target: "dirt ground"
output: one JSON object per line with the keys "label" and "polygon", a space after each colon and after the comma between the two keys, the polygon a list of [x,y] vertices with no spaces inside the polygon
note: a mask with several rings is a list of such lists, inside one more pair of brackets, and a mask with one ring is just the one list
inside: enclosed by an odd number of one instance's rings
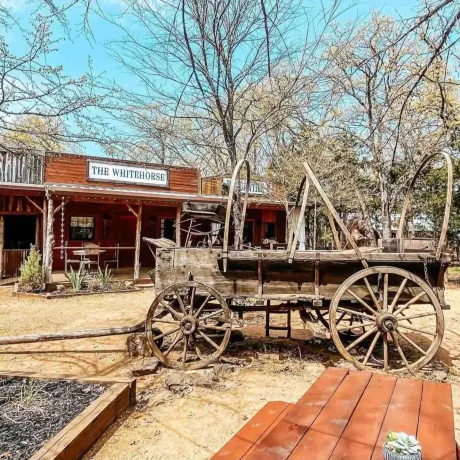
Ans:
{"label": "dirt ground", "polygon": [[[312,338],[314,334],[321,335],[321,329],[304,330],[296,312],[293,316],[293,339],[264,339],[263,316],[252,318],[251,325],[244,329],[246,341],[230,346],[224,355],[247,363],[243,366],[236,366],[233,372],[222,376],[211,388],[191,387],[185,392],[173,393],[165,389],[164,383],[171,371],[163,369],[158,375],[144,377],[138,380],[138,404],[115,423],[84,459],[208,459],[251,417],[268,401],[279,400],[296,402],[328,365],[345,365],[339,355],[332,352],[331,342],[324,340],[315,344]],[[18,335],[27,333],[48,332],[133,324],[144,317],[154,296],[153,290],[123,294],[114,294],[47,300],[17,298],[10,289],[2,288],[0,292],[0,335]],[[60,342],[0,347],[0,370],[5,371],[31,371],[47,373],[58,372],[79,375],[104,375],[123,376],[130,375],[130,370],[146,362],[144,358],[130,358],[126,351],[126,337],[120,336]],[[445,312],[446,331],[435,369],[420,375],[420,377],[450,382],[453,387],[457,441],[460,438],[460,288],[449,288],[446,296],[452,310]],[[211,373],[212,369],[198,372]]]}

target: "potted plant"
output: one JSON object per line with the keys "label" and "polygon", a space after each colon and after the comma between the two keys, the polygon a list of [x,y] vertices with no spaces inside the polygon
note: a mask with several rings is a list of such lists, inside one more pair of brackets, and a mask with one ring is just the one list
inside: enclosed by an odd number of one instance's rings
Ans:
{"label": "potted plant", "polygon": [[383,447],[383,456],[385,460],[421,460],[422,458],[420,445],[415,436],[409,435],[403,432],[398,433],[396,432],[388,432],[387,440]]}

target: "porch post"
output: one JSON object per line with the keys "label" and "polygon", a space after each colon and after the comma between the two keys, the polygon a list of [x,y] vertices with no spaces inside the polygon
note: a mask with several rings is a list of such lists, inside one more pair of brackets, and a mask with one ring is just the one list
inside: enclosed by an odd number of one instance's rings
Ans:
{"label": "porch post", "polygon": [[35,247],[37,250],[40,249],[40,216],[37,215],[36,217],[35,224]]}
{"label": "porch post", "polygon": [[43,263],[45,278],[45,282],[48,283],[52,282],[52,268],[53,260],[54,238],[53,223],[54,225],[54,203],[52,197],[50,196],[47,201],[47,203],[46,235],[45,242],[43,250]]}
{"label": "porch post", "polygon": [[181,229],[180,225],[181,215],[181,206],[180,206],[176,208],[176,221],[175,232],[176,246],[179,247],[181,246]]}
{"label": "porch post", "polygon": [[141,238],[142,216],[142,204],[140,204],[138,208],[137,217],[136,234],[135,245],[135,249],[134,272],[134,281],[138,280],[140,276],[140,252]]}
{"label": "porch post", "polygon": [[4,216],[0,214],[0,281],[3,277],[3,258],[4,238]]}
{"label": "porch post", "polygon": [[44,265],[44,261],[45,253],[44,253],[46,242],[47,216],[47,199],[45,196],[43,200],[42,215],[42,236],[41,240],[42,258],[43,267]]}

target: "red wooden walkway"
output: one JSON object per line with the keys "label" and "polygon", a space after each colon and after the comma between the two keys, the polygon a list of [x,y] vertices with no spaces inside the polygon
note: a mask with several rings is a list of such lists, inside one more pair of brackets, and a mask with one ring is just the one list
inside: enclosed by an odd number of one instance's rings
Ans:
{"label": "red wooden walkway", "polygon": [[345,459],[354,460],[381,460],[383,456],[381,448],[389,431],[403,431],[417,436],[422,447],[423,460],[457,460],[453,417],[452,394],[450,385],[428,381],[404,379],[393,376],[353,371],[329,367],[295,405],[282,402],[270,402],[234,436],[213,458],[229,460],[243,459],[248,460],[307,460]]}

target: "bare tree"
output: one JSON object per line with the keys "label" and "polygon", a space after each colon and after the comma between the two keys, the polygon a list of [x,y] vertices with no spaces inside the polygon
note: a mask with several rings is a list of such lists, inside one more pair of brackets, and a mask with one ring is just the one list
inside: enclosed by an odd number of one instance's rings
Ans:
{"label": "bare tree", "polygon": [[[0,7],[0,21],[7,34],[0,36],[0,149],[8,149],[12,140],[19,139],[25,140],[37,134],[37,123],[27,123],[32,119],[41,119],[40,127],[49,126],[48,137],[52,145],[99,139],[98,132],[103,126],[88,110],[99,106],[104,98],[98,90],[98,77],[93,74],[90,65],[87,73],[78,78],[73,78],[64,74],[62,66],[48,64],[49,58],[59,45],[59,40],[52,38],[53,15],[43,16],[39,14],[30,19],[30,23],[24,24],[16,18],[4,7]],[[12,35],[21,46],[12,46],[9,40]],[[38,1],[38,7],[43,7],[42,3]]]}
{"label": "bare tree", "polygon": [[367,175],[374,178],[379,190],[381,220],[383,237],[391,237],[391,224],[401,190],[406,184],[409,173],[425,154],[435,148],[441,148],[446,141],[438,113],[425,111],[427,80],[423,58],[429,51],[426,43],[415,34],[400,40],[401,31],[398,23],[390,17],[375,14],[370,21],[349,35],[339,28],[331,41],[328,57],[335,66],[330,74],[331,88],[337,98],[337,106],[340,110],[336,128],[347,133],[355,139],[363,167],[367,163]]}
{"label": "bare tree", "polygon": [[[124,30],[124,37],[112,43],[110,48],[114,57],[132,74],[139,78],[139,86],[131,91],[118,87],[119,102],[111,107],[117,113],[121,110],[131,126],[154,101],[160,115],[169,119],[172,134],[177,123],[187,127],[180,146],[188,143],[187,156],[200,158],[208,169],[220,169],[221,173],[228,174],[242,158],[249,159],[256,152],[255,145],[283,120],[283,114],[289,114],[293,98],[303,90],[306,81],[302,78],[308,71],[325,29],[339,13],[339,3],[335,0],[329,9],[324,8],[314,17],[305,16],[298,0],[181,0],[177,2],[159,1],[154,4],[146,0],[133,0],[124,10],[122,16],[107,18]],[[234,221],[236,238],[235,245],[240,246],[239,236],[241,209],[239,200],[235,200]],[[118,139],[122,141],[134,142],[131,134]],[[301,34],[306,38],[305,43],[298,39]],[[313,22],[321,26],[313,31]],[[154,117],[152,125],[156,124],[159,117]],[[157,125],[152,127],[152,132],[157,131]]]}

